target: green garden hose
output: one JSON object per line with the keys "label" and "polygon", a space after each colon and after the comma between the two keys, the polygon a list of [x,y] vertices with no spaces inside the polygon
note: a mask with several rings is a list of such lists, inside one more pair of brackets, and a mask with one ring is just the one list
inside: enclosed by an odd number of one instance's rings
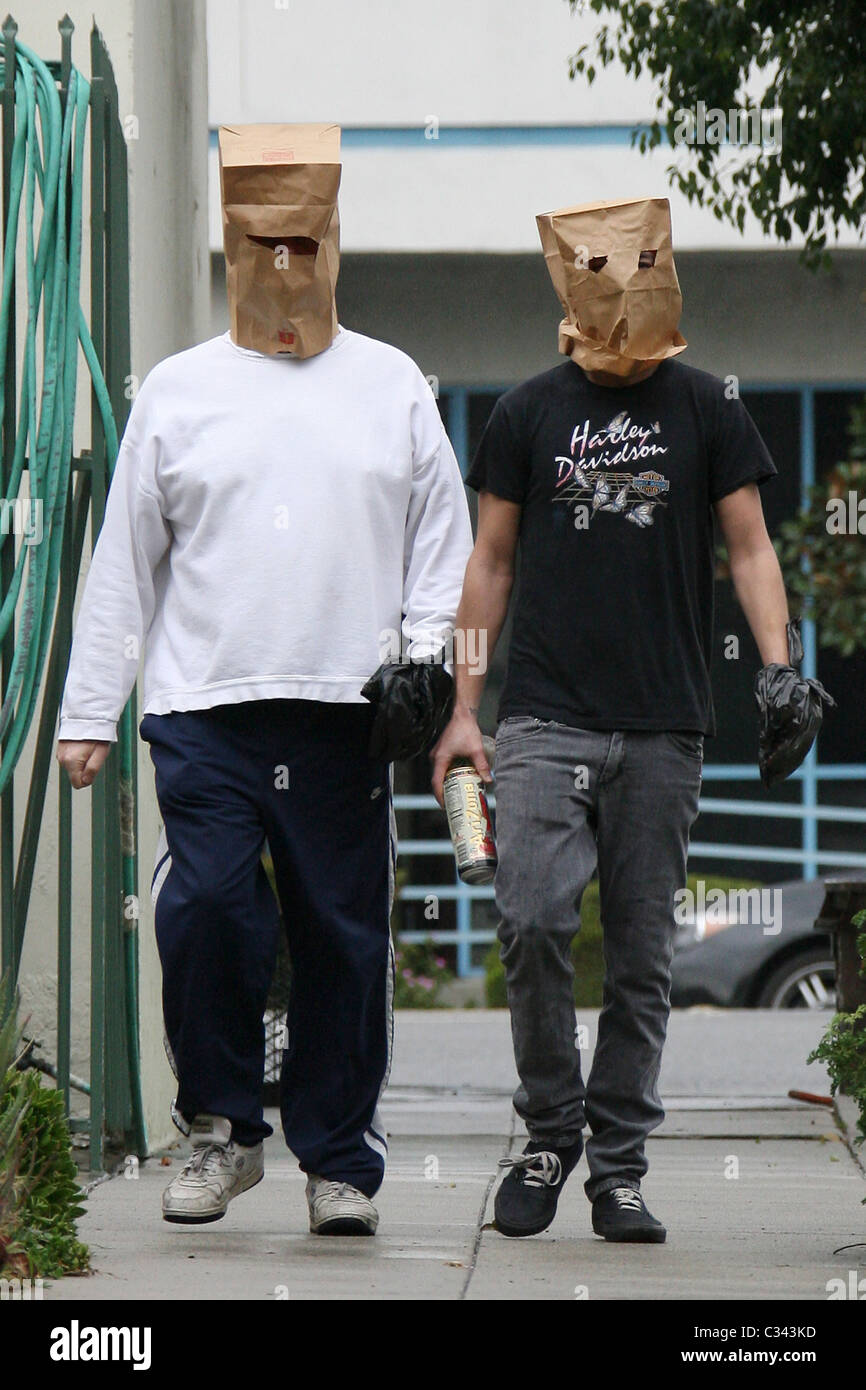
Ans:
{"label": "green garden hose", "polygon": [[[0,709],[0,739],[7,738],[0,763],[0,795],[10,782],[36,710],[56,611],[73,452],[73,433],[80,343],[103,424],[109,471],[113,473],[119,438],[107,386],[80,302],[82,206],[90,83],[71,66],[64,106],[49,68],[30,48],[15,40],[15,128],[6,219],[0,303],[0,362],[7,361],[18,250],[21,244],[27,305],[12,467],[0,502],[4,523],[10,515],[41,516],[41,538],[35,543],[21,543],[9,586],[0,596],[0,644],[20,609],[6,694]],[[126,1012],[131,1094],[137,1147],[147,1151],[140,1084],[137,923],[132,921],[124,932]],[[118,744],[122,804],[120,808],[123,891],[126,902],[138,901],[131,807],[136,734],[130,703],[119,721]],[[0,547],[14,544],[15,527],[0,527]],[[8,52],[0,52],[0,82],[5,81]],[[28,466],[28,496],[21,493],[25,461]],[[0,424],[4,423],[5,396],[0,390]]]}

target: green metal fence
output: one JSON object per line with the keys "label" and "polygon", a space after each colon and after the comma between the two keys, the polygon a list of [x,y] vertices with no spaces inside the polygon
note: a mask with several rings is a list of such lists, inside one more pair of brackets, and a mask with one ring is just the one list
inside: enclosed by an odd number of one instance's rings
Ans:
{"label": "green metal fence", "polygon": [[[43,671],[32,762],[16,761],[13,774],[0,783],[0,943],[3,965],[17,980],[28,923],[38,844],[51,810],[46,805],[49,774],[53,762],[58,712],[71,642],[73,609],[89,519],[93,541],[101,527],[116,448],[116,430],[125,423],[130,365],[127,158],[113,69],[102,36],[94,25],[90,42],[91,74],[87,117],[90,165],[90,322],[79,329],[91,371],[90,448],[59,460],[65,485],[61,501],[62,537],[59,582],[42,617],[53,631]],[[136,842],[136,714],[134,692],[120,725],[118,739],[90,791],[91,892],[89,921],[74,921],[72,897],[72,788],[64,775],[59,780],[57,815],[57,1056],[41,1061],[41,1069],[55,1076],[69,1108],[70,1086],[89,1093],[89,1117],[72,1119],[73,1128],[90,1132],[90,1168],[102,1170],[108,1148],[144,1155],[146,1140],[141,1099],[138,1039],[138,916]],[[2,114],[4,265],[15,243],[15,230],[7,225],[13,181],[13,152],[22,121],[21,82],[16,105],[16,60],[21,65],[16,23],[10,16],[2,27],[4,64]],[[90,1080],[70,1076],[72,1008],[73,940],[87,931],[90,937]],[[0,457],[0,498],[14,485],[16,440],[22,424],[16,420],[16,398],[22,363],[16,360],[15,289],[2,366],[4,411]],[[60,59],[46,62],[65,115],[73,72],[77,92],[84,90],[72,65],[73,26],[67,15],[60,22]],[[17,640],[14,614],[0,646],[0,698],[6,713],[15,693],[10,688]],[[0,593],[9,595],[15,566],[14,545],[0,543]],[[15,797],[26,796],[21,843],[15,848]],[[58,212],[72,227],[72,173],[64,186],[68,205]],[[12,736],[7,719],[0,747],[5,752]]]}

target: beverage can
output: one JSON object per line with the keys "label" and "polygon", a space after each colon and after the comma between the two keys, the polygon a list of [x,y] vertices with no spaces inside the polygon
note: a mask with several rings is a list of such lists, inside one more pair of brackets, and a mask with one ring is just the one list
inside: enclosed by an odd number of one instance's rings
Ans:
{"label": "beverage can", "polygon": [[443,797],[459,876],[465,882],[471,884],[486,884],[493,880],[498,860],[493,833],[492,822],[483,780],[469,760],[460,758],[452,764],[444,780]]}

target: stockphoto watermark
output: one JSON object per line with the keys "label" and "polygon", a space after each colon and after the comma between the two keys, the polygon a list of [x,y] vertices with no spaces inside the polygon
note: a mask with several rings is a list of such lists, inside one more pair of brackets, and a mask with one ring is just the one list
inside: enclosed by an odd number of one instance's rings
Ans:
{"label": "stockphoto watermark", "polygon": [[426,634],[389,628],[381,630],[379,637],[380,663],[404,663],[408,662],[436,664],[453,663],[464,665],[473,674],[482,675],[487,673],[488,652],[487,629],[455,629],[443,646],[428,652],[419,651],[420,644],[429,642]]}
{"label": "stockphoto watermark", "polygon": [[777,153],[782,147],[782,112],[780,108],[763,108],[759,106],[724,109],[708,106],[700,99],[694,108],[678,108],[674,114],[675,126],[672,139],[674,144],[758,146]]}
{"label": "stockphoto watermark", "polygon": [[0,1301],[39,1301],[43,1300],[44,1287],[42,1278],[37,1277],[34,1281],[28,1277],[21,1278],[17,1277],[10,1278],[4,1277],[0,1279]]}
{"label": "stockphoto watermark", "polygon": [[5,535],[10,533],[22,536],[26,545],[40,544],[43,537],[43,499],[35,498],[23,499],[19,498],[11,499],[1,498],[0,503],[0,534]]}
{"label": "stockphoto watermark", "polygon": [[59,1326],[52,1329],[49,1353],[51,1361],[130,1362],[134,1370],[148,1370],[151,1365],[151,1346],[152,1334],[150,1326],[82,1326],[76,1318],[67,1326]]}
{"label": "stockphoto watermark", "polygon": [[829,497],[825,505],[826,514],[826,530],[829,535],[866,535],[866,497],[860,497],[856,490],[850,488],[845,495]]}
{"label": "stockphoto watermark", "polygon": [[679,926],[694,926],[709,934],[715,929],[732,925],[761,925],[764,935],[778,935],[782,928],[782,890],[777,888],[707,888],[705,880],[699,879],[694,890],[688,887],[676,890],[674,897],[674,921]]}

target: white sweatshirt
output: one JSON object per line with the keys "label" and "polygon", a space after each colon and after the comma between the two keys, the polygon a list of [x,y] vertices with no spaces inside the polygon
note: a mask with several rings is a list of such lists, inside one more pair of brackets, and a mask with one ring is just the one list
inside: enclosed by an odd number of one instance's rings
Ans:
{"label": "white sweatshirt", "polygon": [[144,646],[143,712],[156,714],[273,697],[363,704],[360,688],[386,656],[396,661],[437,651],[450,636],[472,540],[463,482],[431,391],[412,359],[390,346],[342,328],[328,350],[307,359],[263,354],[236,346],[228,333],[158,363],[139,389],[123,438],[79,612],[60,714],[59,738],[115,741],[117,722],[133,687]]}

